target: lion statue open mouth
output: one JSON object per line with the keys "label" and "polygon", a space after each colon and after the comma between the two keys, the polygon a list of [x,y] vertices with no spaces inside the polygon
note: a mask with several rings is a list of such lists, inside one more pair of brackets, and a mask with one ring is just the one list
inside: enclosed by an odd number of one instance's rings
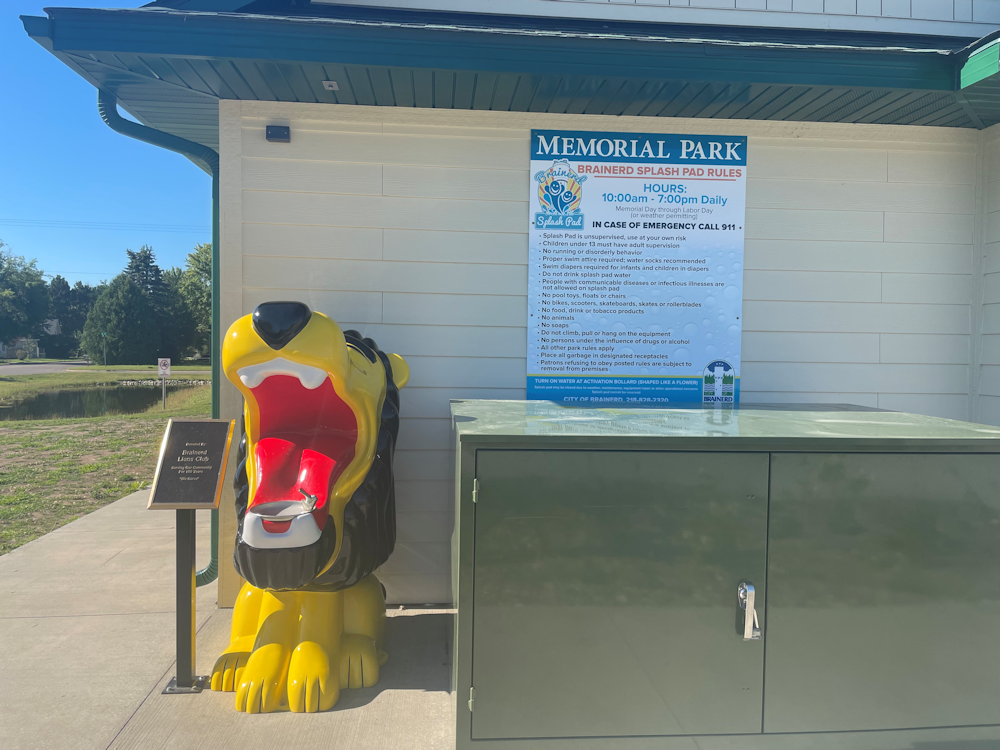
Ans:
{"label": "lion statue open mouth", "polygon": [[384,591],[372,572],[387,559],[395,543],[395,508],[392,462],[399,422],[399,392],[410,376],[403,358],[382,352],[372,341],[297,302],[267,302],[233,323],[222,346],[223,371],[244,396],[243,436],[236,479],[238,527],[234,557],[235,568],[246,580],[234,610],[230,645],[218,659],[212,674],[212,690],[236,691],[236,709],[254,714],[286,707],[293,711],[327,710],[337,702],[341,688],[375,685],[384,653]]}

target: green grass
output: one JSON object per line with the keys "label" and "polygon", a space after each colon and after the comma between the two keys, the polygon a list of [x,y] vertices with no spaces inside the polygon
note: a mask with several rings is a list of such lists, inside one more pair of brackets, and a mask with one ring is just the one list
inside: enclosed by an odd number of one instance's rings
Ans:
{"label": "green grass", "polygon": [[15,357],[8,357],[6,358],[0,358],[0,364],[23,364],[27,365],[32,364],[56,364],[68,362],[74,362],[77,361],[70,358],[57,359],[59,358],[29,358],[24,360],[20,360]]}
{"label": "green grass", "polygon": [[[143,371],[157,371],[157,365],[88,365],[83,367],[87,372],[98,371],[110,372],[123,371],[130,371],[134,372]],[[172,375],[176,371],[195,371],[210,372],[211,368],[210,364],[206,363],[204,364],[191,364],[183,365],[171,364],[171,371]]]}
{"label": "green grass", "polygon": [[[5,403],[17,398],[25,398],[41,391],[88,387],[102,384],[114,385],[122,381],[151,378],[141,374],[122,372],[101,371],[97,372],[87,370],[44,374],[6,375],[0,376],[0,403]],[[207,380],[206,373],[190,372],[181,372],[170,376],[169,380]]]}
{"label": "green grass", "polygon": [[[0,364],[11,365],[66,364],[68,368],[72,368],[86,372],[93,371],[157,371],[157,364],[114,365],[87,364],[85,360],[81,360],[70,358],[55,359],[49,358],[34,358],[22,360],[10,357],[6,359],[0,358]],[[211,370],[210,362],[193,363],[189,360],[187,364],[172,363],[171,368],[172,372],[176,370]]]}
{"label": "green grass", "polygon": [[[79,419],[4,422],[0,428],[0,554],[7,552],[125,495],[149,485],[153,475],[164,428],[169,417],[208,417],[210,410],[210,386],[197,386],[180,390],[168,395],[166,412],[159,403],[142,413]],[[39,379],[47,376],[30,376]]]}

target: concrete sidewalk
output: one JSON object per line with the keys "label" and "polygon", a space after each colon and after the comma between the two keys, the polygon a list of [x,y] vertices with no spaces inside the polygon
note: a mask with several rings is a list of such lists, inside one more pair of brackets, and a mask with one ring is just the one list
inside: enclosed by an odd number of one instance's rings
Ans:
{"label": "concrete sidewalk", "polygon": [[[366,750],[381,748],[445,749],[454,747],[454,698],[449,694],[451,612],[414,609],[391,610],[387,630],[388,663],[376,688],[344,691],[334,711],[311,715],[276,714],[249,716],[234,711],[234,694],[207,691],[199,695],[165,696],[160,692],[174,672],[174,513],[145,511],[148,492],[142,490],[0,557],[0,589],[5,604],[0,610],[0,748],[66,750],[225,748],[336,748]],[[227,641],[232,610],[217,608],[215,584],[198,589],[197,673],[208,674]],[[199,566],[208,562],[208,513],[199,513]]]}
{"label": "concrete sidewalk", "polygon": [[84,371],[88,364],[70,361],[39,363],[13,361],[11,362],[0,363],[0,376],[27,375],[47,374],[74,371]]}

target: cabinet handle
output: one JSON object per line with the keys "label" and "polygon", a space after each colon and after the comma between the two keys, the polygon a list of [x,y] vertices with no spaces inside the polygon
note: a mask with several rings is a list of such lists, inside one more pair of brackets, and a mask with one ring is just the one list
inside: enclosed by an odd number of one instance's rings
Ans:
{"label": "cabinet handle", "polygon": [[749,582],[740,582],[738,589],[738,601],[740,606],[744,611],[743,641],[758,640],[762,639],[755,606],[755,590],[753,585]]}

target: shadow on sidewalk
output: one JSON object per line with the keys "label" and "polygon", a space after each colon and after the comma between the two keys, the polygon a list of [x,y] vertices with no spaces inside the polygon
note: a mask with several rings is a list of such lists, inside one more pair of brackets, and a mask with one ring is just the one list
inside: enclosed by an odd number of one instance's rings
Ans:
{"label": "shadow on sidewalk", "polygon": [[454,619],[454,614],[446,612],[413,610],[391,611],[386,623],[386,648],[390,659],[381,669],[379,682],[375,687],[343,690],[340,699],[332,712],[363,706],[371,702],[382,692],[392,690],[411,690],[446,693],[450,691],[452,649],[451,645]]}

